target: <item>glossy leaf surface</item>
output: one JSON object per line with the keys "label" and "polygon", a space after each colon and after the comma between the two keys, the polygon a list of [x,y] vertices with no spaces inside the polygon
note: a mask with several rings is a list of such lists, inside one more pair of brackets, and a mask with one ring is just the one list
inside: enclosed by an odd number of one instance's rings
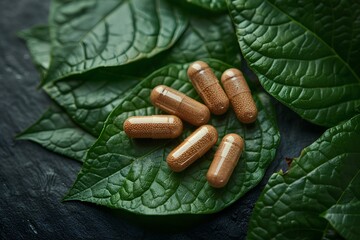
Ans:
{"label": "glossy leaf surface", "polygon": [[355,240],[359,238],[360,234],[360,199],[358,198],[354,201],[349,203],[343,204],[338,204],[334,205],[323,214],[323,217],[328,220],[332,227],[338,232],[346,239]]}
{"label": "glossy leaf surface", "polygon": [[[270,179],[256,205],[251,218],[248,234],[248,239],[321,239],[326,236],[331,228],[325,219],[319,215],[330,208],[329,213],[338,209],[337,204],[347,204],[360,201],[360,151],[359,147],[360,137],[360,114],[348,121],[327,130],[316,142],[304,149],[300,157],[293,161],[288,172],[284,174],[276,173]],[[344,230],[339,233],[346,231],[345,237],[356,235],[357,227],[355,219],[347,219],[346,211],[332,220],[343,221]],[[345,228],[349,225],[354,223],[353,228]],[[349,205],[347,210],[354,206]]]}
{"label": "glossy leaf surface", "polygon": [[358,111],[360,103],[360,2],[356,0],[346,1],[307,1],[259,0],[250,1],[242,0],[227,0],[233,21],[236,27],[237,34],[242,52],[249,65],[257,74],[264,88],[273,96],[296,112],[305,119],[316,124],[326,126],[333,126],[354,116]]}
{"label": "glossy leaf surface", "polygon": [[189,20],[189,24],[187,29],[177,43],[168,51],[164,54],[165,56],[163,63],[185,63],[197,60],[203,58],[212,58],[217,59],[234,66],[239,67],[241,59],[239,46],[237,45],[237,41],[233,27],[232,27],[230,18],[226,15],[218,15],[214,16],[210,15],[198,15],[192,14]]}
{"label": "glossy leaf surface", "polygon": [[97,137],[100,133],[107,117],[112,110],[119,104],[126,93],[129,90],[139,82],[139,79],[132,77],[112,74],[105,71],[97,71],[96,73],[88,74],[84,77],[80,77],[73,79],[63,80],[51,83],[44,87],[45,91],[58,103],[63,107],[71,118],[88,132]]}
{"label": "glossy leaf surface", "polygon": [[50,16],[52,51],[52,58],[49,70],[43,84],[75,74],[84,72],[101,67],[124,65],[144,58],[148,58],[171,47],[184,31],[187,25],[187,21],[182,13],[168,2],[164,0],[152,0],[148,1],[138,0],[109,0],[105,1],[99,0],[82,0],[78,1],[54,0],[51,9]]}
{"label": "glossy leaf surface", "polygon": [[83,162],[86,152],[92,145],[96,139],[92,136],[84,131],[73,123],[66,114],[62,112],[62,110],[57,107],[51,107],[38,121],[18,136],[17,139],[30,140],[40,144],[45,148],[54,152],[61,154],[78,161]]}

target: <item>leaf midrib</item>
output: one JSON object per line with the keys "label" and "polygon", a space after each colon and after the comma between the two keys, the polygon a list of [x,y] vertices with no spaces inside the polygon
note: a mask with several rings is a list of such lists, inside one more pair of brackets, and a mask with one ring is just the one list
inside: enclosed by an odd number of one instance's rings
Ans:
{"label": "leaf midrib", "polygon": [[334,54],[349,70],[352,74],[357,80],[360,84],[360,78],[353,70],[345,60],[336,52],[334,48],[333,48],[316,34],[304,25],[300,23],[300,22],[296,20],[287,13],[285,12],[279,7],[275,5],[268,0],[265,1],[271,6],[276,9],[280,12],[287,16],[289,19],[302,28],[306,31],[310,33],[321,42],[331,50]]}

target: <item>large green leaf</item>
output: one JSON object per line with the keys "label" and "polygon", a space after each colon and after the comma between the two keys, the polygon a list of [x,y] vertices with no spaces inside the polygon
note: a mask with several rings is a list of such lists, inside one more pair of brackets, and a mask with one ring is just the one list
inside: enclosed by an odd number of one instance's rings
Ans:
{"label": "large green leaf", "polygon": [[[337,204],[346,204],[360,201],[360,150],[359,146],[360,138],[360,114],[350,120],[327,130],[316,142],[304,149],[300,157],[294,160],[287,174],[277,173],[271,177],[256,205],[251,218],[248,234],[248,239],[320,239],[328,234],[330,227],[325,219],[319,215]],[[342,236],[348,237],[356,234],[359,223],[351,219],[344,219],[344,227],[354,222],[354,228],[343,228],[347,233]],[[344,215],[337,215],[338,219],[346,216],[344,211]]]}
{"label": "large green leaf", "polygon": [[346,239],[354,240],[358,240],[360,236],[360,198],[356,201],[345,204],[336,204],[326,211],[323,215],[330,223],[334,229],[338,232]]}
{"label": "large green leaf", "polygon": [[187,0],[185,1],[194,4],[203,8],[206,9],[214,11],[224,11],[227,9],[226,2],[225,0]]}
{"label": "large green leaf", "polygon": [[96,139],[92,136],[82,130],[72,122],[66,114],[62,112],[62,110],[57,107],[51,107],[38,121],[18,136],[17,139],[30,140],[38,143],[47,149],[52,151],[82,162],[88,149],[92,146]]}
{"label": "large green leaf", "polygon": [[[64,200],[78,200],[91,202],[114,208],[120,208],[136,213],[156,215],[175,214],[195,214],[216,212],[231,204],[252,188],[261,180],[268,165],[274,157],[279,140],[279,134],[274,119],[274,114],[270,108],[270,103],[265,94],[254,92],[254,98],[259,110],[258,120],[254,124],[248,125],[240,124],[232,110],[222,116],[212,116],[210,123],[216,127],[219,133],[219,141],[226,133],[235,132],[244,137],[246,145],[245,150],[228,185],[222,189],[215,189],[209,186],[206,181],[206,173],[215,151],[211,151],[182,173],[174,173],[168,167],[165,160],[166,156],[194,128],[187,126],[180,140],[130,140],[122,130],[124,120],[130,116],[159,114],[159,111],[152,106],[149,99],[150,91],[156,86],[162,84],[170,86],[183,92],[189,96],[198,98],[196,92],[187,77],[186,71],[189,64],[173,64],[160,69],[136,86],[130,93],[110,115],[99,138],[89,151],[87,158],[75,183]],[[229,66],[216,60],[206,60],[218,76]]]}
{"label": "large green leaf", "polygon": [[273,96],[296,112],[302,117],[316,124],[327,126],[333,126],[355,115],[360,104],[360,2],[356,0],[343,1],[323,0],[319,1],[305,0],[301,1],[293,0],[289,1],[279,0],[255,0],[251,1],[241,0],[228,0],[228,5],[232,17],[235,24],[241,50],[250,67],[256,72],[264,88]]}
{"label": "large green leaf", "polygon": [[187,22],[182,13],[165,0],[150,0],[146,1],[140,0],[81,0],[77,1],[59,0],[53,0],[50,13],[50,33],[52,44],[51,64],[47,75],[43,83],[54,81],[78,73],[82,73],[99,67],[124,65],[137,60],[150,57],[172,46],[185,30]]}

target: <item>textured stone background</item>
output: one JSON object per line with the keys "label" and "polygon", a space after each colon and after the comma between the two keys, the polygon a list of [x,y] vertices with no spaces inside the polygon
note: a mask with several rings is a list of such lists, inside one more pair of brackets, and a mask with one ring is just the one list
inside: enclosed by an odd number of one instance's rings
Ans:
{"label": "textured stone background", "polygon": [[181,217],[164,218],[140,217],[123,212],[111,210],[85,203],[73,202],[61,203],[61,199],[71,185],[81,167],[79,163],[47,151],[35,143],[24,141],[15,141],[14,136],[36,121],[52,102],[42,90],[36,89],[40,79],[31,61],[25,45],[16,35],[18,31],[32,26],[36,24],[46,24],[50,0],[14,0],[10,1],[0,0],[0,6],[0,114],[0,239],[7,239],[159,239],[244,239],[246,235],[247,225],[254,204],[271,173],[280,169],[284,164],[285,157],[295,157],[299,155],[302,148],[310,144],[322,133],[323,129],[302,121],[298,116],[279,104],[275,102],[282,139],[275,161],[271,166],[261,184],[233,205],[219,213],[200,217],[187,225],[191,226],[183,226]]}

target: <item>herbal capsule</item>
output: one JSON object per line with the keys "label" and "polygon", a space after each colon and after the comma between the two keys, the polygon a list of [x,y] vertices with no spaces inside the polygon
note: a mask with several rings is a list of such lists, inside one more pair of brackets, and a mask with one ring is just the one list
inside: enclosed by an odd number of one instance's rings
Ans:
{"label": "herbal capsule", "polygon": [[208,107],[213,114],[220,115],[224,113],[228,110],[229,104],[229,100],[224,91],[220,85],[217,78],[209,66],[204,62],[200,61],[196,61],[189,66],[187,73],[194,87],[202,99]]}
{"label": "herbal capsule", "polygon": [[178,172],[182,171],[194,162],[205,154],[217,141],[218,135],[217,130],[213,126],[209,125],[203,125],[195,131],[188,137],[167,156],[167,161],[168,165],[173,171]]}
{"label": "herbal capsule", "polygon": [[241,71],[233,68],[225,71],[222,75],[221,80],[225,90],[230,100],[236,115],[240,122],[247,123],[251,123],[255,121],[258,113],[256,105],[252,97],[251,92]]}
{"label": "herbal capsule", "polygon": [[129,137],[134,138],[151,138],[155,139],[172,138],[176,138],[182,133],[183,127],[182,121],[178,117],[171,115],[155,115],[153,116],[136,116],[128,118],[123,124],[123,128],[125,132]]}
{"label": "herbal capsule", "polygon": [[170,114],[175,115],[179,117],[183,120],[188,122],[196,126],[205,125],[209,120],[210,116],[210,112],[208,108],[203,104],[195,100],[176,90],[169,87],[163,85],[159,85],[152,90],[151,94],[150,99],[154,106],[155,106]]}
{"label": "herbal capsule", "polygon": [[244,147],[244,141],[239,135],[235,134],[227,134],[222,140],[216,152],[213,160],[207,173],[207,180],[209,184],[213,187],[218,188],[224,187],[228,182],[231,176],[233,171],[236,166]]}

